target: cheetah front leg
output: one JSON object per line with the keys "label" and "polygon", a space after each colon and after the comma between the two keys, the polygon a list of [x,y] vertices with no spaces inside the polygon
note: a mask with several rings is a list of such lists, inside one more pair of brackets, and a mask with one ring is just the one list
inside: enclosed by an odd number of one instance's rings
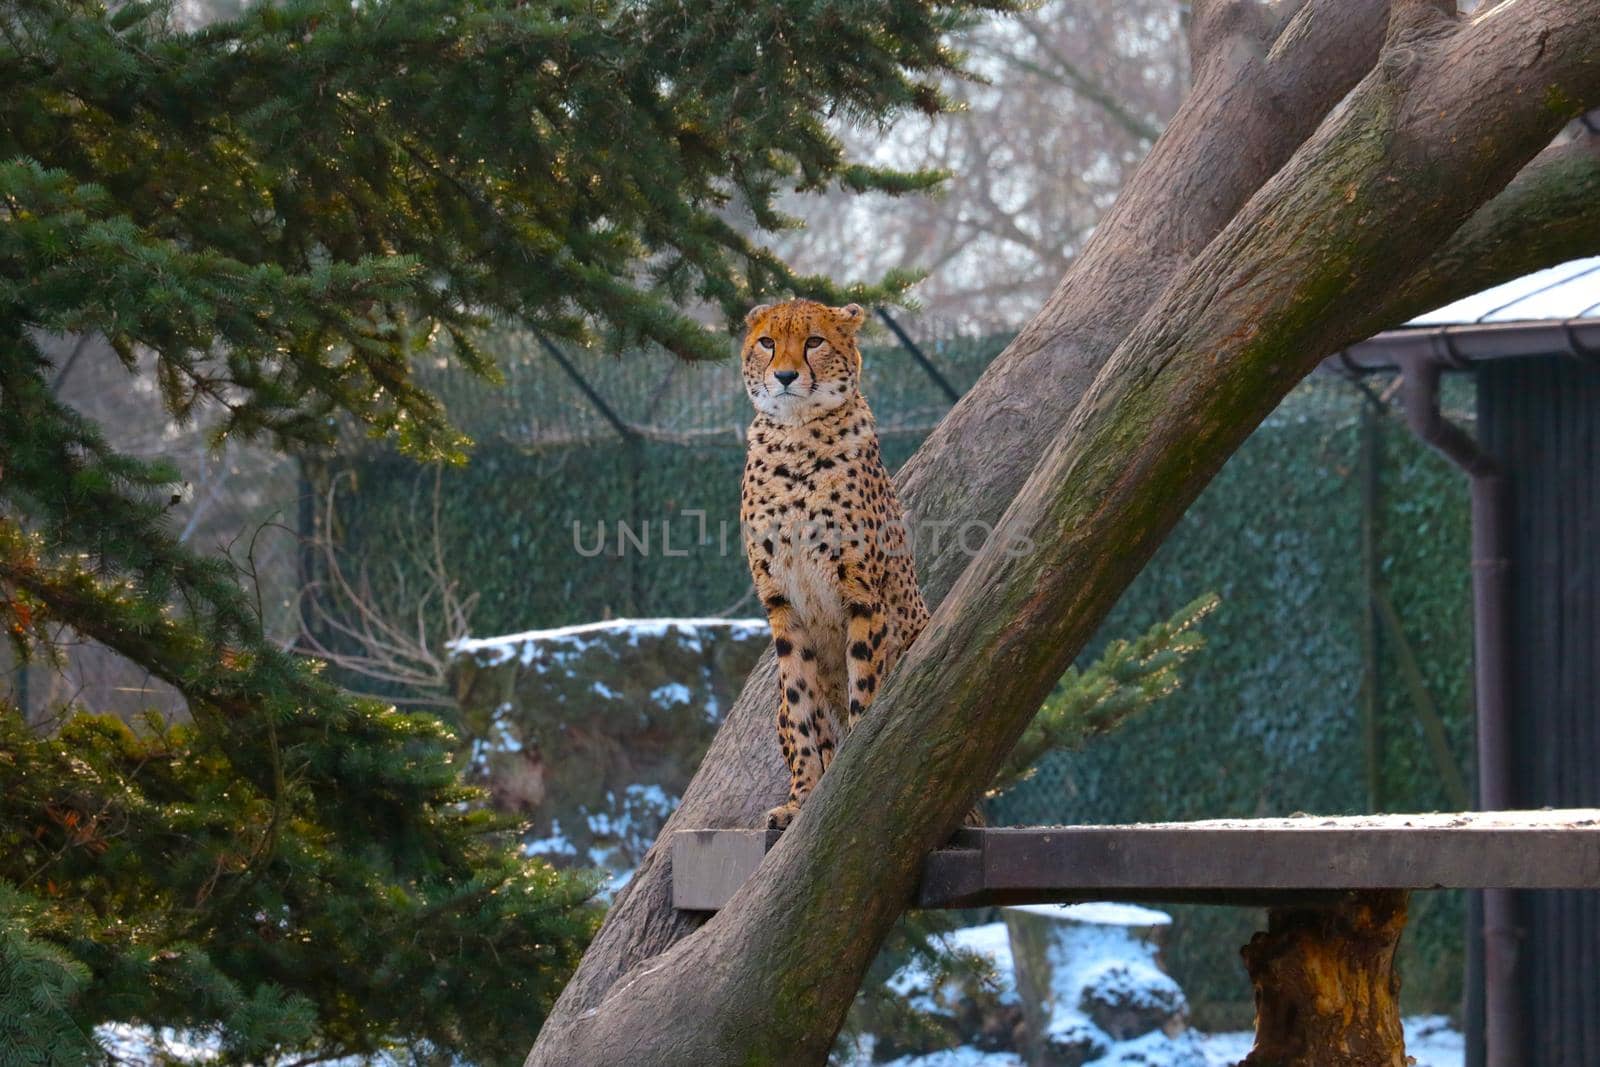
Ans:
{"label": "cheetah front leg", "polygon": [[768,811],[767,828],[781,830],[789,825],[831,761],[836,748],[831,719],[822,704],[822,696],[816,669],[816,651],[809,634],[794,618],[792,611],[780,596],[769,600],[769,614],[779,671],[781,697],[778,714],[778,730],[781,748],[790,772],[790,788],[787,802]]}
{"label": "cheetah front leg", "polygon": [[875,698],[878,687],[888,669],[887,617],[880,601],[860,581],[847,584],[847,611],[846,658],[848,677],[848,709],[846,737],[850,735]]}

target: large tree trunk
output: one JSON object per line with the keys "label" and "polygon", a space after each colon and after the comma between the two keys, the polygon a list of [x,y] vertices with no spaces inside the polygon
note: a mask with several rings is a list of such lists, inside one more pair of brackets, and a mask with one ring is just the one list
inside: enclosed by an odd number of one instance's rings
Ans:
{"label": "large tree trunk", "polygon": [[[919,860],[981,788],[1046,691],[1188,502],[1242,438],[1319,356],[1372,330],[1397,302],[1444,298],[1496,277],[1492,264],[1404,286],[1429,255],[1539,148],[1600,78],[1591,59],[1600,4],[1517,3],[1517,15],[1454,30],[1431,4],[1399,3],[1383,60],[1372,73],[1387,4],[1317,1],[1280,5],[1277,25],[1250,4],[1196,5],[1196,90],[1045,309],[941,425],[899,480],[915,522],[996,521],[1039,547],[1020,560],[989,552],[974,562],[887,686],[874,713],[747,889],[701,933],[670,908],[668,855],[660,845],[647,857],[546,1026],[529,1064],[820,1062],[878,940],[905,900]],[[669,827],[752,825],[783,788],[771,723],[773,680],[770,661],[758,668]],[[938,602],[968,561],[956,546],[921,562],[931,601]],[[1358,80],[1363,84],[1317,136],[1300,148],[1323,114]],[[1472,235],[1479,244],[1506,239],[1506,222],[1487,219]],[[1550,174],[1532,172],[1518,187],[1541,187]],[[1261,187],[1299,147],[1292,164]]]}

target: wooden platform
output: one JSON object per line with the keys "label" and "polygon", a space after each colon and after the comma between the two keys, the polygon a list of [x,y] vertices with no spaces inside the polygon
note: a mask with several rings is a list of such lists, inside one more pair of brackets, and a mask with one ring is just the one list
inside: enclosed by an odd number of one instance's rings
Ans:
{"label": "wooden platform", "polygon": [[[961,831],[949,846],[928,855],[913,907],[944,908],[1104,899],[1249,905],[1312,905],[1320,897],[1334,899],[1351,890],[1469,888],[1546,889],[1600,889],[1600,808],[1517,812],[1293,818],[1118,825],[1003,828]],[[687,830],[673,838],[673,899],[680,910],[715,910],[723,906],[750,875],[780,835],[762,830]]]}

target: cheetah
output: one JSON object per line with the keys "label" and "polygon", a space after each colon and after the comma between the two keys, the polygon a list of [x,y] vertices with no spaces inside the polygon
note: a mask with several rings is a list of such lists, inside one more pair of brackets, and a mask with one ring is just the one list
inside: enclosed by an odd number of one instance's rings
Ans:
{"label": "cheetah", "polygon": [[754,308],[745,319],[749,331],[742,349],[743,379],[756,416],[748,431],[740,521],[755,588],[769,618],[780,678],[778,740],[791,775],[788,800],[768,813],[769,829],[786,829],[827,768],[836,751],[872,703],[880,683],[928,622],[928,611],[919,590],[900,503],[882,461],[874,420],[860,387],[861,355],[855,337],[866,316],[859,304],[836,308],[802,298]]}

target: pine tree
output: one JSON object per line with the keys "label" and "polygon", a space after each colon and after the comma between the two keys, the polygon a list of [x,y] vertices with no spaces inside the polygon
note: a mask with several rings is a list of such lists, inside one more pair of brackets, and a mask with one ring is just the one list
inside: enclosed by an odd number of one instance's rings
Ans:
{"label": "pine tree", "polygon": [[594,923],[589,883],[522,860],[458,782],[447,731],[434,719],[351,697],[265,638],[258,610],[225,562],[193,554],[167,529],[175,472],[121,454],[52,392],[43,336],[101,334],[133,373],[154,373],[169,416],[222,411],[218,431],[298,450],[326,444],[349,419],[423,457],[459,457],[466,443],[410,371],[423,349],[492,375],[471,335],[494,317],[586,342],[658,344],[688,359],[721,355],[726,343],[682,310],[694,303],[736,314],[770,292],[876,301],[901,292],[907,276],[846,288],[791,272],[759,239],[793,223],[776,208],[780,196],[832,187],[896,194],[928,189],[939,175],[889,171],[846,159],[828,129],[831,116],[871,123],[945,106],[936,82],[959,66],[948,33],[1011,0],[800,0],[753,6],[731,0],[369,0],[289,0],[186,31],[161,1],[5,0],[0,14],[0,410],[0,619],[20,656],[47,656],[62,633],[99,641],[178,689],[192,721],[126,723],[82,712],[48,738],[29,731],[16,707],[0,707],[0,1062],[79,1063],[97,1057],[92,1028],[113,1019],[211,1031],[231,1063],[391,1050],[489,1063],[518,1061]]}
{"label": "pine tree", "polygon": [[1031,776],[1039,760],[1053,750],[1078,748],[1092,738],[1112,732],[1126,720],[1175,691],[1181,683],[1179,670],[1193,654],[1204,648],[1204,639],[1196,627],[1221,603],[1216,593],[1206,593],[1176,611],[1170,618],[1156,623],[1136,639],[1112,639],[1094,662],[1084,669],[1069,668],[1029,724],[990,787],[989,796],[1000,794]]}

